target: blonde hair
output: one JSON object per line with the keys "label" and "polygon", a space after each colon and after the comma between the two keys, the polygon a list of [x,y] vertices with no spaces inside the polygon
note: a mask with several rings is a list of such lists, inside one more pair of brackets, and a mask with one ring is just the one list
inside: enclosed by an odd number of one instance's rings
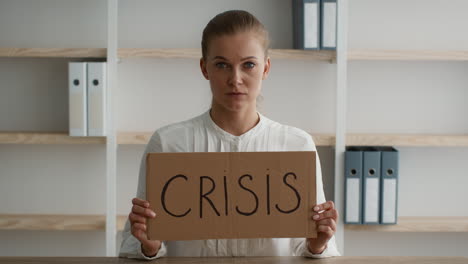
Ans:
{"label": "blonde hair", "polygon": [[225,35],[231,35],[242,32],[254,31],[258,34],[264,48],[265,58],[267,58],[270,41],[269,40],[268,32],[262,23],[254,16],[247,11],[239,10],[229,10],[231,11],[226,11],[217,15],[209,21],[203,31],[201,44],[203,60],[206,60],[210,41],[214,38]]}

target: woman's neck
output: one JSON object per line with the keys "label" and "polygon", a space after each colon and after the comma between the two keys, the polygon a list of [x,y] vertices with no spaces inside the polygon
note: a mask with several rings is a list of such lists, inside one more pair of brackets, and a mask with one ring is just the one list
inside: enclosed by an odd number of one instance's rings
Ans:
{"label": "woman's neck", "polygon": [[225,109],[217,106],[213,104],[210,111],[210,115],[215,124],[225,131],[235,136],[239,136],[245,133],[257,125],[260,120],[260,118],[256,110],[256,106],[252,109],[246,109],[243,111],[238,111],[236,112],[232,111],[228,111]]}

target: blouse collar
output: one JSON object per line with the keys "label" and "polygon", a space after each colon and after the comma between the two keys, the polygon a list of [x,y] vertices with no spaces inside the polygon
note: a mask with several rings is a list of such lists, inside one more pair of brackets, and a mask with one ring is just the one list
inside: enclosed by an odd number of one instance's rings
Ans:
{"label": "blouse collar", "polygon": [[264,125],[265,121],[265,117],[261,114],[258,111],[257,113],[260,119],[258,123],[252,128],[246,132],[239,136],[236,136],[226,131],[221,128],[213,121],[211,117],[210,112],[211,109],[207,110],[204,115],[205,124],[212,128],[217,134],[229,140],[238,140],[245,139],[251,137],[261,130]]}

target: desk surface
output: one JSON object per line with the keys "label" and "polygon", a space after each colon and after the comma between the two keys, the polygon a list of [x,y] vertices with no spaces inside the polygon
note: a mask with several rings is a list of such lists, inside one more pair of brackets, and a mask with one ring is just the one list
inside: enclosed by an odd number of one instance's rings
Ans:
{"label": "desk surface", "polygon": [[[242,257],[230,258],[222,257],[200,258],[187,257],[185,258],[165,257],[150,262],[166,264],[176,264],[174,263],[191,264],[203,263],[214,264],[235,264],[245,263],[264,264],[276,263],[287,264],[312,263],[317,264],[372,264],[450,264],[468,264],[468,257],[337,257],[322,259],[315,259],[299,257]],[[149,261],[136,260],[132,259],[112,257],[0,257],[0,263],[25,264],[60,263],[94,263],[99,264],[118,263],[122,264],[127,263],[148,263]]]}

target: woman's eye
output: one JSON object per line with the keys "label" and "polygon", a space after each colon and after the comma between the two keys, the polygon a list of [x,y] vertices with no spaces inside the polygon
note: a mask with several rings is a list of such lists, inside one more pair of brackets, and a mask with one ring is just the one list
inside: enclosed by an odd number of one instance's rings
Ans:
{"label": "woman's eye", "polygon": [[219,62],[215,64],[216,67],[222,69],[226,68],[229,66],[227,64],[222,62]]}
{"label": "woman's eye", "polygon": [[255,67],[255,63],[251,62],[246,62],[244,65],[244,67],[250,69]]}

